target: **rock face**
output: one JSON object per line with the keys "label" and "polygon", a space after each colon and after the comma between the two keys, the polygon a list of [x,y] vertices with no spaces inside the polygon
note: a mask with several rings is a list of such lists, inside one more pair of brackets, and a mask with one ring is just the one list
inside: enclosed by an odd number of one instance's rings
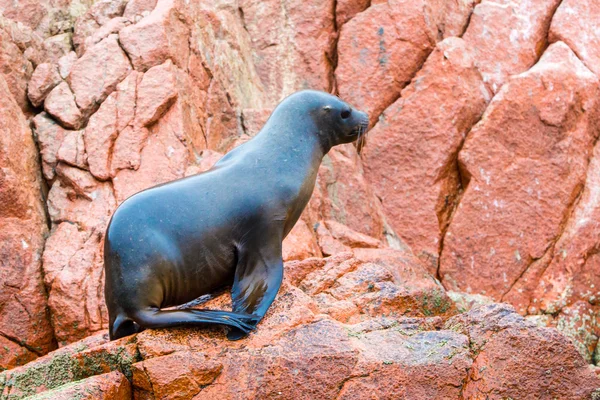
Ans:
{"label": "rock face", "polygon": [[[554,329],[537,327],[520,316],[508,305],[493,304],[447,318],[456,312],[442,288],[430,277],[415,257],[405,252],[375,249],[342,254],[326,259],[310,259],[286,264],[286,278],[278,299],[254,333],[240,342],[227,342],[221,329],[186,329],[150,330],[113,342],[106,342],[106,332],[58,350],[27,365],[0,374],[0,394],[9,400],[37,394],[36,398],[65,398],[66,394],[103,392],[106,399],[128,398],[130,389],[134,398],[228,399],[295,398],[335,398],[348,399],[369,398],[442,399],[523,397],[528,398],[592,398],[600,380],[571,343]],[[220,308],[230,300],[222,295],[203,306]]]}
{"label": "rock face", "polygon": [[3,368],[13,367],[31,360],[57,347],[46,309],[47,296],[42,279],[41,257],[44,246],[44,238],[47,233],[47,225],[42,196],[42,179],[32,133],[4,78],[0,74],[0,166],[0,208],[2,212],[0,216],[0,315],[0,357]]}
{"label": "rock face", "polygon": [[[597,382],[584,363],[600,363],[598,233],[600,172],[599,4],[592,0],[326,0],[223,0],[209,1],[159,0],[0,0],[0,144],[0,248],[0,369],[12,369],[0,376],[1,398],[38,394],[42,398],[175,398],[210,397],[443,398],[591,398]],[[336,147],[323,160],[312,199],[283,245],[287,282],[258,332],[240,344],[224,342],[220,330],[149,332],[109,345],[101,336],[108,324],[103,295],[103,235],[113,211],[129,196],[148,187],[207,170],[226,152],[255,136],[281,98],[303,88],[330,91],[369,113],[372,128],[360,155],[353,144]],[[60,346],[61,350],[28,366],[11,370]],[[210,307],[229,307],[226,295],[212,301]],[[467,311],[476,303],[489,304],[482,309]],[[497,302],[510,302],[518,314]]]}
{"label": "rock face", "polygon": [[364,156],[366,175],[382,202],[388,220],[397,234],[430,266],[432,273],[436,273],[442,236],[447,227],[450,214],[458,200],[458,196],[461,185],[459,172],[456,165],[456,157],[469,130],[481,116],[491,96],[487,89],[479,72],[475,66],[473,53],[469,45],[459,38],[451,38],[439,43],[411,84],[404,89],[400,98],[383,113],[378,123],[370,133]]}
{"label": "rock face", "polygon": [[511,78],[490,104],[479,124],[473,128],[459,155],[459,167],[468,184],[445,238],[440,270],[440,275],[448,288],[481,293],[501,300],[528,270],[537,267],[538,261],[544,258],[556,240],[585,181],[587,166],[597,136],[600,86],[598,78],[590,72],[564,43],[559,42],[550,46],[536,66],[527,72]]}

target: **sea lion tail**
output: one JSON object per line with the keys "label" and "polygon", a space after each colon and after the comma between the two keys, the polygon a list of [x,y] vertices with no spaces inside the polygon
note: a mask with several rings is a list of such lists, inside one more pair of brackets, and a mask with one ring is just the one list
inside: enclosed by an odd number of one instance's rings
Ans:
{"label": "sea lion tail", "polygon": [[256,316],[248,314],[236,313],[218,310],[196,309],[164,310],[148,308],[136,311],[131,317],[140,327],[149,329],[158,328],[164,328],[176,326],[198,326],[215,324],[219,325],[223,325],[239,329],[247,333],[255,329],[255,324]]}

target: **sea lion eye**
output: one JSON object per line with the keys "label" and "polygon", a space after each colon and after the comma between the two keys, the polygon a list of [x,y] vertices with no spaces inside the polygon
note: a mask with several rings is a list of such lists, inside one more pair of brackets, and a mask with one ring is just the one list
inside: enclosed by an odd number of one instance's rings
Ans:
{"label": "sea lion eye", "polygon": [[346,119],[350,117],[351,113],[351,111],[350,109],[346,109],[341,112],[341,117],[342,119]]}

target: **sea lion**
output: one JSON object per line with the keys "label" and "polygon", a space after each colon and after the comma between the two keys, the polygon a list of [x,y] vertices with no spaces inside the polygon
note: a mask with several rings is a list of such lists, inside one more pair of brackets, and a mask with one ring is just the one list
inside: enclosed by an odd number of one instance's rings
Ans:
{"label": "sea lion", "polygon": [[[160,185],[135,194],[123,202],[114,213],[107,228],[104,249],[105,279],[105,297],[109,315],[109,334],[111,341],[148,328],[217,324],[229,327],[228,338],[235,341],[248,334],[264,316],[280,287],[283,275],[282,242],[297,221],[312,195],[319,167],[324,156],[334,146],[364,138],[368,125],[368,117],[335,96],[322,92],[305,90],[295,93],[286,98],[277,106],[260,132],[252,139],[228,152],[208,171]],[[231,284],[233,311],[186,309],[163,310],[168,307],[182,304]]]}

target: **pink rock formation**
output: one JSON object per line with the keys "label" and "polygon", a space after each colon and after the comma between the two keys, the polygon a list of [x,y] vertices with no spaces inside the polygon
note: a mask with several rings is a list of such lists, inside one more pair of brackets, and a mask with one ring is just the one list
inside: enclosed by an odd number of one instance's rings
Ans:
{"label": "pink rock formation", "polygon": [[598,133],[597,122],[599,107],[600,82],[563,42],[551,45],[537,65],[527,72],[512,78],[493,99],[479,124],[471,131],[459,156],[461,174],[468,183],[464,194],[446,234],[440,265],[440,275],[447,288],[484,294],[500,300],[528,269],[551,249],[583,186],[589,158]]}
{"label": "pink rock formation", "polygon": [[553,17],[549,33],[549,41],[553,42],[558,41],[563,41],[572,49],[586,66],[595,74],[600,75],[600,37],[598,34],[598,25],[600,22],[600,4],[592,0],[583,0],[579,1],[571,0],[563,0]]}
{"label": "pink rock formation", "polygon": [[[172,397],[233,398],[237,397],[442,398],[591,398],[598,381],[584,362],[599,363],[597,250],[598,185],[599,82],[598,7],[594,1],[548,0],[357,0],[320,1],[47,0],[0,1],[0,118],[3,122],[0,157],[1,252],[0,288],[0,369],[13,368],[62,345],[55,354],[0,375],[0,397],[18,398],[39,393],[46,398],[93,397],[121,398]],[[138,190],[209,169],[224,153],[255,136],[282,97],[304,88],[330,91],[369,113],[373,129],[360,157],[353,145],[338,146],[323,159],[313,197],[300,221],[285,240],[286,282],[267,318],[249,340],[228,344],[218,330],[149,331],[113,344],[93,334],[107,328],[103,295],[102,238],[109,219],[118,204]],[[511,302],[520,314],[552,329],[535,327],[504,306],[492,305],[455,316],[456,312],[491,300]],[[229,307],[228,296],[219,296],[209,306]],[[39,152],[33,146],[28,117]],[[573,340],[573,347],[554,327]]]}
{"label": "pink rock formation", "polygon": [[491,97],[474,63],[473,50],[462,40],[454,37],[441,42],[431,54],[411,84],[402,91],[401,98],[386,110],[370,134],[364,155],[366,178],[371,182],[393,229],[430,267],[430,271],[435,274],[443,235],[449,222],[449,217],[457,202],[461,187],[460,176],[456,163],[457,155],[469,130],[478,121]]}
{"label": "pink rock formation", "polygon": [[47,225],[41,193],[42,181],[34,140],[30,129],[4,78],[0,74],[0,166],[0,207],[2,211],[0,217],[0,311],[0,367],[4,369],[25,363],[55,348],[56,344],[46,309],[47,296],[43,286],[41,259]]}

